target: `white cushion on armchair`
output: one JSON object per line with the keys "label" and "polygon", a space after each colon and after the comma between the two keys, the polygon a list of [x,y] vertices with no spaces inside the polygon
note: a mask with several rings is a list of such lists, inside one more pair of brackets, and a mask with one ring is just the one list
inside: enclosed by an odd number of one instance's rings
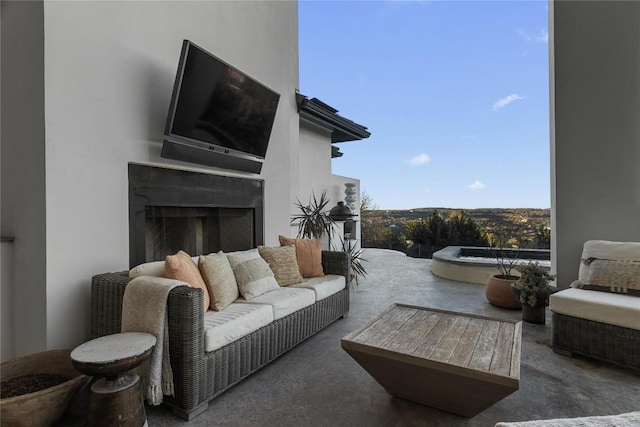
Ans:
{"label": "white cushion on armchair", "polygon": [[612,293],[570,288],[551,295],[549,309],[553,312],[565,315],[628,328],[640,331],[640,297]]}

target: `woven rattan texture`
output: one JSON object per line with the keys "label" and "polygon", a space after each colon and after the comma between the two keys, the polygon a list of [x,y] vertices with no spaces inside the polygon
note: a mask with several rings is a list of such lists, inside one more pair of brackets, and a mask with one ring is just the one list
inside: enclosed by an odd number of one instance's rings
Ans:
{"label": "woven rattan texture", "polygon": [[[205,409],[209,401],[342,316],[348,314],[350,293],[348,287],[329,297],[270,324],[217,350],[208,353],[204,352],[204,324],[202,306],[202,290],[188,287],[177,287],[170,292],[168,301],[169,341],[170,358],[174,377],[175,396],[164,401],[175,409],[173,413],[188,420]],[[92,278],[92,337],[120,332],[122,299],[129,279],[127,272],[98,274]],[[344,253],[323,251],[323,269],[326,274],[339,274],[348,278],[350,268],[348,256]]]}
{"label": "woven rattan texture", "polygon": [[124,292],[129,280],[128,272],[121,272],[117,273],[108,273],[96,275],[92,278],[91,317],[91,326],[92,338],[121,332],[122,303]]}
{"label": "woven rattan texture", "polygon": [[554,350],[573,353],[612,363],[624,367],[640,371],[640,331],[636,330],[556,313],[553,313],[553,346]]}

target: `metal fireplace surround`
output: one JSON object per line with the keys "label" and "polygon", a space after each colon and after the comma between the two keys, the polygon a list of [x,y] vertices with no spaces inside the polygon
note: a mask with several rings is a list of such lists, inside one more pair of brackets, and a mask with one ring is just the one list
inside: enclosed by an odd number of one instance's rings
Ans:
{"label": "metal fireplace surround", "polygon": [[[130,268],[148,261],[145,237],[146,232],[147,210],[156,207],[222,208],[229,209],[253,209],[253,242],[246,243],[249,247],[233,249],[248,249],[264,243],[264,180],[232,177],[150,166],[131,163],[128,165],[129,185],[129,224]],[[228,250],[221,247],[213,250]],[[192,256],[201,254],[192,253]]]}

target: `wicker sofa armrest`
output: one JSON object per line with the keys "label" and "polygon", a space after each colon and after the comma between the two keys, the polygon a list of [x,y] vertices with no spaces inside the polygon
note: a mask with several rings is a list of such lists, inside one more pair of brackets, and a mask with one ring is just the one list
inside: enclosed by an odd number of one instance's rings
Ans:
{"label": "wicker sofa armrest", "polygon": [[344,275],[347,284],[349,283],[350,271],[350,259],[348,254],[342,251],[322,251],[322,258],[323,272],[326,274]]}
{"label": "wicker sofa armrest", "polygon": [[93,338],[122,332],[121,331],[122,303],[125,289],[129,281],[128,270],[123,272],[98,274],[92,277],[91,284],[91,337]]}
{"label": "wicker sofa armrest", "polygon": [[[104,273],[93,276],[91,282],[91,332],[92,338],[121,332],[122,304],[125,290],[130,280],[127,271],[113,273]],[[203,290],[189,287],[177,287],[171,290],[168,303],[170,323],[175,321],[182,322],[195,323],[194,320],[198,320],[203,323],[202,303],[203,305]],[[200,309],[192,313],[186,313],[187,308],[199,304]],[[189,336],[192,328],[183,326]],[[185,310],[185,315],[179,314],[179,310]]]}
{"label": "wicker sofa armrest", "polygon": [[205,353],[204,344],[204,322],[203,301],[203,290],[189,287],[178,287],[171,290],[168,303],[169,347],[170,357],[173,374],[175,394],[174,405],[183,408],[194,408],[200,401],[201,384],[205,375],[204,358]]}

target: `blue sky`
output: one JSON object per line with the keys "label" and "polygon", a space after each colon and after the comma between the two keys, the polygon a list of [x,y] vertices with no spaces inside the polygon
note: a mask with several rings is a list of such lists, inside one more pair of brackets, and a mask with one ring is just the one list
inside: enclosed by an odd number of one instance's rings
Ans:
{"label": "blue sky", "polygon": [[548,47],[548,5],[546,1],[322,1],[300,0],[299,10],[300,92],[310,97],[316,97],[339,110],[339,114],[367,127],[373,134],[366,140],[337,144],[345,156],[333,160],[333,173],[361,179],[361,187],[381,209],[407,209],[425,207],[476,208],[489,207],[500,208],[517,207],[546,208],[550,206]]}

